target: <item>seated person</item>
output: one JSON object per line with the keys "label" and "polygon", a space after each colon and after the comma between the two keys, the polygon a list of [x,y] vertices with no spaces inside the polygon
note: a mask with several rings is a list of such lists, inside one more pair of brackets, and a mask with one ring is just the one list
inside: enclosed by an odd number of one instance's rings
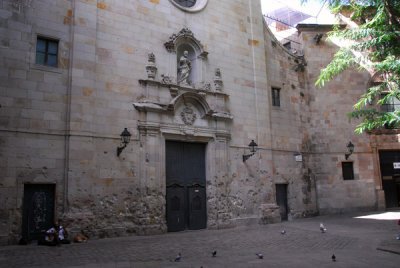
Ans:
{"label": "seated person", "polygon": [[38,241],[38,245],[42,245],[55,246],[59,244],[58,237],[58,227],[55,223],[53,226],[44,233],[44,237],[42,238]]}
{"label": "seated person", "polygon": [[70,242],[67,238],[67,232],[65,228],[57,222],[55,222],[52,227],[45,232],[45,234],[44,238],[38,241],[38,244],[41,245],[55,246],[60,244],[69,244]]}
{"label": "seated person", "polygon": [[58,222],[60,223],[56,223],[58,227],[58,239],[60,243],[65,244],[70,244],[70,240],[67,239],[68,235],[68,234],[65,228],[61,225],[61,221]]}

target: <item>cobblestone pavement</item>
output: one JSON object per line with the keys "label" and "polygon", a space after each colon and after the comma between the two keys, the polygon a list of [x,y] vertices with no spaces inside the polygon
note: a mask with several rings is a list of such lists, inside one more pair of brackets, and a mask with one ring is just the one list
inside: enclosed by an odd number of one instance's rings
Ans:
{"label": "cobblestone pavement", "polygon": [[[354,218],[357,214],[345,214],[347,215],[323,216],[267,225],[253,225],[221,230],[203,230],[148,236],[139,236],[93,240],[83,244],[63,245],[59,247],[49,247],[32,244],[25,246],[8,246],[0,247],[0,267],[91,267],[95,268],[106,267],[212,267],[344,267],[400,267],[400,240],[396,240],[396,234],[400,231],[395,220],[378,220]],[[319,229],[319,222],[323,222],[327,229],[327,233],[321,233]],[[182,256],[181,262],[173,262],[174,258],[180,252]],[[262,253],[265,258],[259,259],[255,253]],[[215,258],[210,255],[213,250],[218,251]],[[331,259],[332,253],[338,258],[334,263]],[[281,234],[282,229],[286,230],[286,234]]]}

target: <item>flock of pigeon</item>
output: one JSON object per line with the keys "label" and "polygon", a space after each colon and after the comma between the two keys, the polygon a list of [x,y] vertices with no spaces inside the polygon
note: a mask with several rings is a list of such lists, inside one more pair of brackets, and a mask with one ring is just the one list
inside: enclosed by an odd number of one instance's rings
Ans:
{"label": "flock of pigeon", "polygon": [[[323,223],[320,223],[320,228],[321,233],[325,233],[327,230],[324,225]],[[181,253],[178,253],[174,260],[176,262],[180,262],[182,258],[182,257]],[[260,259],[264,259],[262,258],[264,257],[262,253],[258,253],[254,254]],[[212,257],[216,257],[217,256],[217,252],[215,249],[211,254]],[[335,262],[336,262],[336,256],[333,254],[331,257],[332,261]],[[284,228],[281,232],[282,235],[284,235],[286,234],[286,230]]]}

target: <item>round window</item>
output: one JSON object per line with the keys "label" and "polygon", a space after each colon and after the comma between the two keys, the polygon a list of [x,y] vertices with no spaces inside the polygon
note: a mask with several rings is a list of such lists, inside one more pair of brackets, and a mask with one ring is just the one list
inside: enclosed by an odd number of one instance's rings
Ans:
{"label": "round window", "polygon": [[170,0],[170,2],[174,4],[174,5],[182,10],[189,12],[197,12],[203,9],[206,5],[208,1],[209,0]]}
{"label": "round window", "polygon": [[181,6],[189,8],[194,6],[196,4],[196,0],[174,0],[177,4],[181,5]]}

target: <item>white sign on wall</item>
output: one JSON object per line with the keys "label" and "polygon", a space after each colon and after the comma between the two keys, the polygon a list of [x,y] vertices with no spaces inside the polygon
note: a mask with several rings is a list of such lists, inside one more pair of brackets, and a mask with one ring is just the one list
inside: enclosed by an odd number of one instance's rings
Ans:
{"label": "white sign on wall", "polygon": [[400,162],[394,162],[393,164],[393,168],[396,169],[400,169]]}

